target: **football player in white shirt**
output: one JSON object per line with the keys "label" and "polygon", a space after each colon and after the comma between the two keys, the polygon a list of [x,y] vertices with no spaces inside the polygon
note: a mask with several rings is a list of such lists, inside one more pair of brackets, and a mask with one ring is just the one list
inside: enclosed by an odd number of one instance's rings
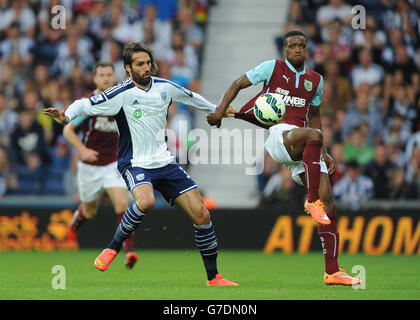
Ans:
{"label": "football player in white shirt", "polygon": [[[217,269],[217,241],[209,213],[204,205],[196,184],[190,177],[176,162],[168,150],[164,135],[157,134],[166,128],[167,110],[172,101],[180,102],[208,112],[214,112],[216,106],[197,94],[166,80],[154,76],[158,71],[151,51],[140,43],[132,42],[125,47],[123,54],[124,66],[129,76],[126,80],[94,97],[77,100],[67,108],[66,112],[53,108],[44,109],[44,113],[63,125],[80,115],[112,115],[117,123],[120,136],[118,158],[118,168],[134,198],[135,202],[127,209],[113,239],[95,260],[95,267],[104,272],[118,253],[124,240],[140,225],[144,217],[155,205],[154,189],[161,192],[168,202],[177,205],[186,212],[193,222],[197,247],[201,254],[207,274],[207,285],[237,286],[237,284],[223,278]],[[224,116],[232,116],[234,109],[229,109]]]}

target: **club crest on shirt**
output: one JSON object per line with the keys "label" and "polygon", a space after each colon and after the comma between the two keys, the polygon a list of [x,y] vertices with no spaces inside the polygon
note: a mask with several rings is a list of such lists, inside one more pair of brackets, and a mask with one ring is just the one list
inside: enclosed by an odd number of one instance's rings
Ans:
{"label": "club crest on shirt", "polygon": [[160,92],[160,95],[163,101],[164,100],[165,101],[167,97],[167,93],[165,92]]}
{"label": "club crest on shirt", "polygon": [[312,89],[312,82],[308,80],[305,80],[304,82],[304,86],[307,91],[311,91]]}

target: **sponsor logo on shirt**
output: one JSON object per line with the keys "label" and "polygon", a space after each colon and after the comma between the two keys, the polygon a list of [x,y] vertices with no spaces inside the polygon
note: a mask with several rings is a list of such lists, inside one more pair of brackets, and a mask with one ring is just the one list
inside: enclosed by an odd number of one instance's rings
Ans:
{"label": "sponsor logo on shirt", "polygon": [[134,116],[137,120],[138,119],[142,117],[148,116],[152,116],[166,113],[167,112],[167,108],[165,107],[163,108],[151,111],[147,111],[139,109],[136,109],[134,112]]}
{"label": "sponsor logo on shirt", "polygon": [[285,105],[289,106],[300,107],[305,107],[306,105],[306,99],[304,98],[297,97],[293,96],[289,96],[289,91],[281,88],[279,87],[277,87],[275,91],[275,92],[279,93],[285,104]]}
{"label": "sponsor logo on shirt", "polygon": [[134,117],[137,119],[141,118],[143,114],[142,110],[140,109],[136,109],[134,112]]}

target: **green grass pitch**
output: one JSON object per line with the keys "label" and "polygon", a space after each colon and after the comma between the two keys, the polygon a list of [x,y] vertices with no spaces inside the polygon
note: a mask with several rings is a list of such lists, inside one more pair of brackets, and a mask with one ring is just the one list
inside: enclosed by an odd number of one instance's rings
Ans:
{"label": "green grass pitch", "polygon": [[[322,254],[314,252],[306,255],[274,253],[268,256],[259,251],[245,251],[219,250],[219,269],[227,279],[239,283],[240,287],[207,287],[203,265],[199,253],[194,250],[149,250],[139,251],[140,259],[134,270],[126,270],[123,264],[123,254],[119,254],[106,272],[100,272],[93,267],[93,260],[101,250],[82,250],[78,252],[54,252],[50,253],[32,252],[0,252],[0,300],[29,300],[63,300],[67,299],[88,300],[120,299],[153,300],[278,300],[286,299],[299,300],[339,299],[352,300],[390,299],[395,300],[420,300],[420,257],[384,255],[380,256],[354,255],[340,255],[340,264],[350,275],[353,266],[362,265],[366,271],[366,288],[357,290],[351,287],[336,286],[332,287],[322,284],[323,264]],[[52,285],[53,279],[57,274],[51,272],[54,265],[62,265],[65,270],[65,289],[54,289]]]}

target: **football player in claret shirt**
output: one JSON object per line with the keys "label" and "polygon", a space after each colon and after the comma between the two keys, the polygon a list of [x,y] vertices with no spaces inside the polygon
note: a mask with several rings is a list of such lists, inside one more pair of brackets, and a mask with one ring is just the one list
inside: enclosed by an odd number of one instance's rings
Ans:
{"label": "football player in claret shirt", "polygon": [[215,112],[216,106],[198,94],[167,80],[154,76],[157,72],[157,66],[151,51],[140,43],[132,42],[125,47],[123,54],[124,67],[129,76],[125,81],[93,97],[77,100],[70,105],[65,112],[52,108],[44,109],[44,113],[51,116],[57,122],[65,124],[80,115],[94,115],[113,116],[117,123],[119,131],[118,169],[122,175],[135,201],[125,212],[112,240],[94,262],[95,267],[102,271],[106,270],[121,248],[123,241],[127,239],[142,222],[155,203],[154,190],[160,191],[167,201],[180,207],[192,219],[197,249],[201,255],[207,275],[207,286],[237,286],[237,284],[223,278],[217,269],[217,255],[218,243],[209,212],[205,207],[197,186],[188,174],[178,164],[168,149],[165,136],[161,134],[166,129],[168,108],[174,100],[207,112]]}
{"label": "football player in claret shirt", "polygon": [[[338,264],[338,254],[339,236],[336,223],[336,211],[329,179],[329,174],[333,174],[335,169],[335,163],[323,144],[323,139],[319,108],[322,99],[323,79],[321,75],[305,67],[305,61],[307,53],[307,38],[304,33],[297,31],[292,31],[285,35],[283,52],[285,60],[271,60],[262,63],[233,82],[227,90],[215,112],[207,116],[208,124],[220,127],[223,116],[235,98],[240,90],[263,82],[263,90],[242,107],[239,112],[232,114],[236,118],[241,119],[263,127],[269,129],[270,134],[265,143],[265,147],[271,157],[291,170],[294,181],[305,186],[307,190],[307,197],[303,207],[318,224],[318,230],[325,259],[324,283],[329,284],[351,285],[360,283],[360,280],[350,277]],[[270,127],[262,125],[254,117],[253,107],[256,99],[262,94],[268,92],[279,93],[285,102],[286,108],[285,118],[280,123]]]}
{"label": "football player in claret shirt", "polygon": [[[108,194],[117,215],[119,224],[128,206],[126,184],[117,168],[118,141],[119,137],[117,125],[112,116],[78,116],[63,128],[63,135],[78,152],[81,158],[78,163],[77,180],[81,203],[76,210],[68,232],[68,239],[76,240],[80,228],[85,221],[93,219],[97,213],[100,196],[103,190]],[[110,62],[97,62],[93,68],[93,78],[96,88],[93,95],[97,95],[115,85],[114,66]],[[125,259],[125,264],[128,269],[132,269],[139,258],[134,251],[134,233],[124,241]],[[81,132],[81,139],[76,133],[78,127]]]}

